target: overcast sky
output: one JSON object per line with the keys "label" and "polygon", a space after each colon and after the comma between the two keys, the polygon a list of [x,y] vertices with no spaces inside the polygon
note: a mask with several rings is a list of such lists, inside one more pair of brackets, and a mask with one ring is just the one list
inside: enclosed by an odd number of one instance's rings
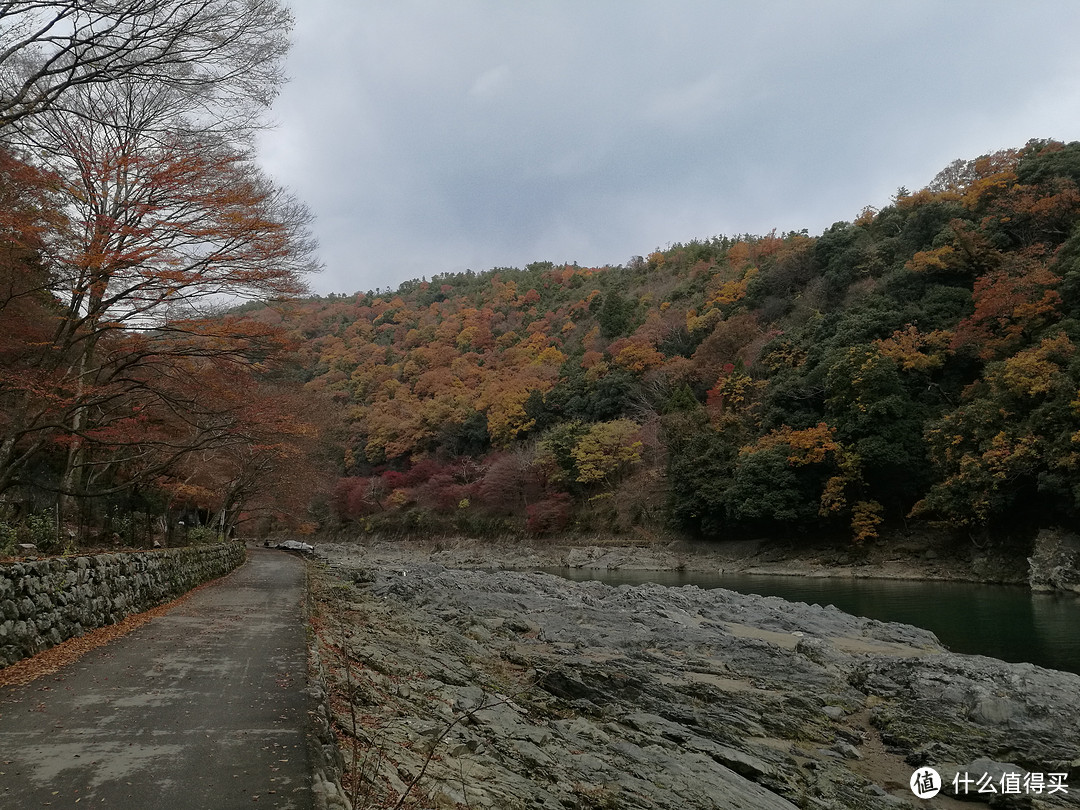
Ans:
{"label": "overcast sky", "polygon": [[790,0],[291,0],[297,24],[287,69],[292,79],[273,108],[276,127],[261,140],[264,167],[310,206],[326,269],[311,284],[318,293],[363,291],[448,271],[524,265],[537,260],[615,265],[674,243],[719,235],[807,229],[814,236],[838,220],[852,220],[865,205],[885,206],[898,187],[921,188],[952,160],[1022,145],[1030,138],[1080,139],[1080,2],[928,0]]}

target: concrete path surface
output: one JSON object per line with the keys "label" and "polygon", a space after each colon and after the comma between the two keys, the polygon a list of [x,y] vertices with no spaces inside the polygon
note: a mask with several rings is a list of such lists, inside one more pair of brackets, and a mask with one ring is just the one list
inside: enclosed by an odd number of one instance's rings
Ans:
{"label": "concrete path surface", "polygon": [[261,807],[307,810],[313,806],[308,716],[313,701],[305,692],[307,682],[303,562],[285,552],[250,548],[247,562],[233,573],[203,588],[184,602],[126,636],[93,651],[65,669],[24,686],[0,689],[0,808],[78,807],[129,808],[133,810],[222,810]]}

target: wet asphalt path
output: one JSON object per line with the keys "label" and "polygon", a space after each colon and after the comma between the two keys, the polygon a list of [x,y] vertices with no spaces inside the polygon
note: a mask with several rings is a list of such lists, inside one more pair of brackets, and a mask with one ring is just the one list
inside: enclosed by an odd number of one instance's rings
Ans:
{"label": "wet asphalt path", "polygon": [[285,552],[249,548],[246,564],[191,596],[188,600],[124,637],[91,652],[59,672],[24,686],[0,688],[0,808],[15,810],[40,807],[199,810],[264,807],[307,810],[313,806],[308,740],[310,699],[306,695],[306,634],[303,612],[305,571],[302,561]]}

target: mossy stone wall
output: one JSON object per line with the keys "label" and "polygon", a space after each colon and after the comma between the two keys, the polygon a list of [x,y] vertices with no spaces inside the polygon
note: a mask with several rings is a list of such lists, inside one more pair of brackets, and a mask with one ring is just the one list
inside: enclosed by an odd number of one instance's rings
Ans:
{"label": "mossy stone wall", "polygon": [[149,551],[47,559],[0,565],[0,666],[6,666],[68,639],[172,600],[203,583],[232,571],[245,560],[243,543],[231,542],[221,544]]}

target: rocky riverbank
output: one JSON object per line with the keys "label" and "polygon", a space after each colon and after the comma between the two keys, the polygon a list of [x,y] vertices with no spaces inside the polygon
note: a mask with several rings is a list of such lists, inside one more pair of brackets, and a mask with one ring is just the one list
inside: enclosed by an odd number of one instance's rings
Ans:
{"label": "rocky riverbank", "polygon": [[[893,808],[920,805],[907,785],[916,766],[933,765],[950,782],[953,773],[1064,773],[1069,792],[996,794],[997,807],[1076,807],[1080,789],[1080,676],[948,652],[926,630],[856,618],[831,609],[718,590],[576,583],[543,574],[466,570],[407,559],[407,550],[357,555],[355,549],[323,547],[313,575],[314,613],[340,746],[355,775],[346,785],[358,806],[493,808]],[[942,794],[933,807],[966,806]]]}
{"label": "rocky riverbank", "polygon": [[511,540],[495,543],[461,537],[408,541],[391,541],[375,537],[317,544],[320,551],[332,555],[362,554],[368,560],[389,565],[407,564],[420,559],[452,568],[469,569],[538,570],[564,567],[607,570],[715,572],[823,577],[961,581],[1027,585],[1029,578],[1028,551],[1006,544],[981,546],[926,532],[915,532],[859,547],[825,542],[762,540],[711,543],[676,540],[631,544],[605,538],[553,540]]}

